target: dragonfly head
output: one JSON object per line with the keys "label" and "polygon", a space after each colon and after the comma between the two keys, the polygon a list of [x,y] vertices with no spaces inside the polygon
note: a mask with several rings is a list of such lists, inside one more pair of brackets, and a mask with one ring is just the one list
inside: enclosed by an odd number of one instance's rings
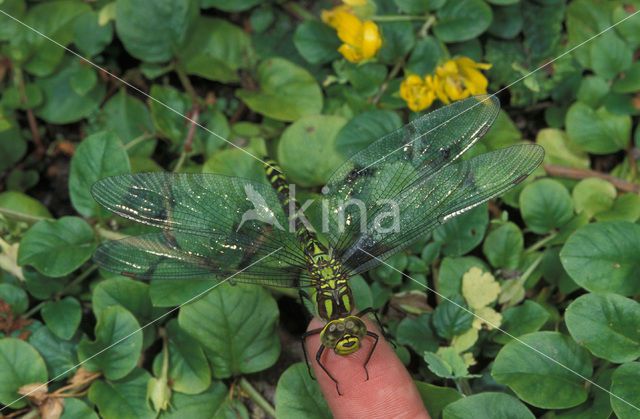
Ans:
{"label": "dragonfly head", "polygon": [[328,348],[333,349],[336,354],[341,355],[348,355],[357,351],[360,347],[360,342],[366,335],[367,329],[363,320],[355,316],[349,316],[330,321],[323,329],[320,334],[320,338],[323,345]]}

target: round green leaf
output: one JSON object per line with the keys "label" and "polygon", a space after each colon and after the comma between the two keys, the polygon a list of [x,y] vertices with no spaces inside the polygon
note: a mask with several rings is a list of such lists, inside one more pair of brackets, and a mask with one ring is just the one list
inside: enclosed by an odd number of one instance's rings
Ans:
{"label": "round green leaf", "polygon": [[494,340],[499,343],[505,344],[514,339],[510,336],[518,337],[525,334],[537,331],[546,323],[550,316],[549,312],[543,308],[540,304],[530,300],[525,300],[522,305],[511,307],[502,312],[503,318],[501,328],[510,334],[500,333],[496,334]]}
{"label": "round green leaf", "polygon": [[391,64],[395,62],[409,52],[413,47],[416,40],[413,28],[410,22],[396,21],[398,22],[384,22],[380,23],[380,31],[383,38],[383,42],[381,47],[377,54],[378,59],[383,62]]}
{"label": "round green leaf", "polygon": [[546,128],[539,131],[536,139],[536,143],[542,146],[545,150],[545,155],[544,162],[548,164],[553,164],[562,165],[586,169],[590,168],[590,161],[587,152],[575,143],[569,139],[568,135],[562,130],[551,128]]}
{"label": "round green leaf", "polygon": [[78,368],[77,349],[77,342],[75,339],[71,341],[62,340],[52,333],[48,327],[42,325],[29,336],[28,341],[38,352],[45,360],[49,377],[55,377],[59,379],[73,375]]}
{"label": "round green leaf", "polygon": [[48,122],[55,124],[63,124],[75,122],[92,114],[98,107],[104,96],[106,87],[103,82],[98,81],[92,89],[81,95],[75,91],[71,81],[81,73],[87,71],[86,65],[79,60],[69,57],[64,59],[60,69],[50,76],[36,79],[35,84],[42,90],[44,97],[44,104],[35,110],[37,115]]}
{"label": "round green leaf", "polygon": [[559,255],[561,248],[556,246],[554,247],[550,247],[545,250],[540,266],[540,271],[546,282],[557,285],[562,293],[569,294],[580,287],[571,279],[562,265]]}
{"label": "round green leaf", "polygon": [[638,326],[640,322],[640,303],[616,294],[592,294],[582,295],[569,305],[565,313],[565,319],[570,333],[575,340],[584,344],[595,356],[617,363],[630,362],[640,357],[640,330]]}
{"label": "round green leaf", "polygon": [[200,3],[202,8],[208,8],[212,7],[229,12],[238,12],[246,10],[254,6],[260,2],[260,0],[201,0]]}
{"label": "round green leaf", "polygon": [[443,410],[443,419],[463,419],[472,417],[475,419],[489,419],[536,418],[525,405],[515,398],[507,394],[503,393],[486,392],[465,397],[450,404]]}
{"label": "round green leaf", "polygon": [[[167,329],[169,341],[169,370],[168,375],[172,382],[171,388],[182,393],[191,394],[197,394],[202,392],[210,386],[211,382],[211,372],[206,358],[202,348],[196,340],[182,330],[174,318],[167,325]],[[155,375],[160,376],[162,371],[163,353],[161,353],[154,359],[153,370]]]}
{"label": "round green leaf", "polygon": [[35,199],[20,192],[14,191],[8,191],[0,193],[0,208],[8,209],[17,212],[44,218],[51,218],[51,215],[46,207],[41,203]]}
{"label": "round green leaf", "polygon": [[126,50],[133,56],[143,61],[154,63],[167,61],[172,58],[182,45],[187,35],[198,15],[198,0],[158,0],[150,3],[143,0],[118,0],[116,10],[116,31]]}
{"label": "round green leaf", "polygon": [[604,107],[594,110],[586,104],[579,102],[575,102],[569,109],[566,116],[566,125],[567,133],[572,141],[579,145],[586,151],[597,154],[605,154],[615,152],[626,147],[629,141],[631,133],[631,117],[628,115],[616,115],[611,113]]}
{"label": "round green leaf", "polygon": [[442,45],[434,36],[426,36],[426,37],[417,41],[408,60],[406,70],[412,73],[423,77],[433,72],[437,65],[440,58],[444,56],[445,53]]}
{"label": "round green leaf", "polygon": [[590,356],[587,350],[577,344],[569,337],[556,332],[536,332],[519,337],[519,341],[513,341],[504,346],[497,355],[492,370],[492,376],[497,382],[507,385],[512,390],[524,401],[537,407],[549,409],[561,409],[576,406],[584,402],[587,398],[587,392],[584,386],[584,379],[579,377],[576,373],[588,378],[592,375],[592,366]]}
{"label": "round green leaf", "polygon": [[518,226],[510,222],[508,222],[489,233],[483,244],[483,252],[493,267],[499,267],[503,269],[517,269],[520,262],[520,258],[524,248],[524,240],[523,235]]}
{"label": "round green leaf", "polygon": [[439,418],[442,411],[446,406],[464,397],[461,394],[451,387],[441,387],[424,382],[414,381],[423,402],[428,412],[434,418]]}
{"label": "round green leaf", "polygon": [[207,390],[195,395],[185,394],[178,392],[173,393],[171,400],[171,408],[163,412],[160,418],[167,419],[200,418],[210,417],[235,419],[236,418],[250,418],[246,408],[238,398],[232,398],[232,405],[229,395],[229,391],[222,382],[215,381]]}
{"label": "round green leaf", "polygon": [[346,122],[343,117],[328,115],[316,115],[302,118],[285,129],[278,146],[278,159],[282,167],[292,181],[304,186],[314,186],[324,184],[336,168],[342,163],[344,158],[336,149],[335,141],[339,132]]}
{"label": "round green leaf", "polygon": [[484,272],[490,272],[490,271],[483,261],[475,257],[471,256],[469,257],[444,257],[441,262],[438,279],[438,292],[444,297],[448,297],[450,298],[461,293],[462,276],[473,267],[478,267]]}
{"label": "round green leaf", "polygon": [[97,323],[95,330],[95,341],[90,341],[86,338],[81,341],[78,348],[78,357],[88,371],[102,371],[108,380],[117,380],[123,378],[135,368],[141,352],[143,336],[138,323],[133,315],[123,307],[117,306],[112,306],[103,311]]}
{"label": "round green leaf", "polygon": [[72,204],[77,211],[86,217],[93,217],[99,214],[108,214],[107,210],[102,210],[90,193],[91,187],[96,181],[105,177],[130,172],[128,156],[117,135],[112,132],[99,132],[89,136],[79,145],[71,161],[69,180],[69,192]]}
{"label": "round green leaf", "polygon": [[246,103],[248,107],[257,112],[274,119],[284,121],[294,121],[304,116],[320,114],[323,103],[322,91],[313,76],[304,69],[282,58],[271,58],[259,64],[257,77],[260,88],[259,92],[242,89],[236,91],[237,96]]}
{"label": "round green leaf", "polygon": [[121,306],[127,309],[139,320],[143,323],[153,320],[151,301],[149,297],[149,285],[129,278],[119,277],[103,280],[94,288],[92,296],[92,306],[94,313],[97,318],[101,317],[103,311],[112,306]]}
{"label": "round green leaf", "polygon": [[278,309],[273,297],[261,287],[223,284],[200,299],[181,307],[178,319],[181,328],[198,340],[203,347],[212,365],[214,375],[219,379],[263,370],[274,364],[280,352],[280,342],[277,332]]}
{"label": "round green leaf", "polygon": [[59,277],[70,273],[79,267],[90,258],[92,253],[96,246],[94,242],[93,231],[85,221],[77,217],[63,217],[57,220],[42,220],[29,229],[21,241],[18,253],[18,265],[32,265],[42,274],[52,277]]}
{"label": "round green leaf", "polygon": [[437,12],[438,21],[433,30],[437,37],[444,42],[459,42],[469,40],[477,37],[489,28],[493,18],[491,8],[483,0],[460,0],[458,1],[449,1],[441,8]]}
{"label": "round green leaf", "polygon": [[308,20],[301,23],[296,29],[293,40],[297,50],[307,61],[313,64],[323,64],[333,60],[339,57],[338,49],[341,43],[334,29],[323,23],[311,20]]}
{"label": "round green leaf", "polygon": [[640,195],[630,192],[621,195],[614,201],[613,206],[610,210],[599,212],[595,217],[598,221],[615,220],[619,220],[632,222],[636,222],[640,217]]}
{"label": "round green leaf", "polygon": [[[117,94],[110,98],[101,108],[95,123],[95,127],[104,131],[111,131],[117,134],[118,138],[125,144],[129,143],[133,140],[145,134],[152,133],[155,129],[149,110],[144,103],[130,95],[129,96],[124,89]],[[132,147],[126,151],[131,156],[148,156],[152,154],[156,144],[156,140],[148,139]]]}
{"label": "round green leaf", "polygon": [[88,57],[94,56],[100,53],[107,45],[111,43],[113,36],[113,26],[110,22],[103,25],[99,24],[99,13],[95,11],[87,11],[76,18],[73,25],[74,38],[73,42],[84,55]]}
{"label": "round green leaf", "polygon": [[467,305],[462,296],[456,296],[439,304],[434,311],[432,319],[433,323],[438,335],[446,339],[451,339],[455,335],[464,332],[470,328],[474,317],[472,313],[467,309]]}
{"label": "round green leaf", "polygon": [[211,289],[216,285],[217,281],[211,280],[184,280],[178,281],[156,280],[149,283],[149,295],[154,307],[171,307],[181,305],[204,292]]}
{"label": "round green leaf", "polygon": [[396,332],[396,337],[398,344],[410,346],[416,353],[421,354],[426,351],[435,352],[438,348],[438,340],[431,326],[431,313],[425,313],[415,319],[406,316],[398,325]]}
{"label": "round green leaf", "polygon": [[191,108],[192,104],[188,96],[169,86],[152,85],[150,92],[152,99],[148,101],[153,121],[157,129],[172,141],[175,147],[184,143],[189,129],[188,124],[185,124],[183,115],[187,114]]}
{"label": "round green leaf", "polygon": [[434,240],[442,244],[442,253],[447,256],[460,256],[469,252],[481,243],[489,223],[488,208],[486,204],[477,207],[449,221],[435,230],[433,234]]}
{"label": "round green leaf", "polygon": [[328,419],[333,417],[319,387],[316,380],[312,380],[304,363],[296,363],[288,368],[281,376],[277,385],[275,397],[275,404],[277,416],[282,417],[326,418]]}
{"label": "round green leaf", "polygon": [[579,213],[584,211],[589,218],[601,212],[610,210],[617,195],[616,189],[614,185],[602,179],[593,177],[581,180],[574,188],[572,192],[572,196],[576,212]]}
{"label": "round green leaf", "polygon": [[190,31],[184,48],[178,52],[180,56],[181,64],[187,73],[197,75],[208,79],[225,83],[239,81],[237,71],[242,68],[246,68],[248,64],[248,57],[252,55],[250,37],[240,28],[222,19],[206,17],[199,17]]}
{"label": "round green leaf", "polygon": [[613,22],[622,22],[615,26],[616,32],[632,45],[637,46],[640,42],[640,24],[637,19],[633,18],[626,19],[634,12],[638,9],[623,3],[624,4],[616,4],[612,14],[612,18]]}
{"label": "round green leaf", "polygon": [[41,314],[46,325],[55,335],[64,340],[69,340],[75,333],[80,323],[82,315],[82,311],[80,303],[74,297],[67,297],[62,300],[56,301],[50,301],[46,303],[41,310]]}
{"label": "round green leaf", "polygon": [[621,74],[620,78],[615,81],[611,87],[614,92],[619,93],[634,93],[640,90],[640,61],[635,61],[628,70]]}
{"label": "round green leaf", "polygon": [[[26,406],[26,399],[16,392],[24,385],[38,383],[45,383],[47,380],[47,370],[44,361],[38,352],[29,344],[21,340],[12,338],[0,339],[0,403],[15,408],[20,408]],[[20,398],[21,400],[15,401]]]}
{"label": "round green leaf", "polygon": [[346,123],[338,133],[335,140],[337,149],[343,156],[347,157],[363,149],[374,141],[395,130],[403,125],[401,118],[395,112],[387,110],[370,110],[357,115]]}
{"label": "round green leaf", "polygon": [[521,193],[519,199],[522,216],[528,227],[534,232],[538,234],[545,234],[563,225],[569,221],[573,215],[573,208],[571,198],[566,188],[560,183],[552,179],[542,179],[526,186]]}
{"label": "round green leaf", "polygon": [[587,290],[594,292],[613,292],[625,295],[637,295],[640,291],[640,284],[637,280],[640,276],[640,225],[622,221],[605,221],[584,226],[569,238],[561,251],[560,255],[563,266],[574,281]]}
{"label": "round green leaf", "polygon": [[71,76],[70,81],[71,86],[75,93],[81,96],[83,96],[93,89],[97,85],[98,79],[96,72],[93,67],[85,66],[81,66],[76,73]]}
{"label": "round green leaf", "polygon": [[249,147],[244,150],[232,148],[222,150],[211,156],[204,164],[202,168],[202,173],[214,173],[245,178],[260,182],[265,182],[266,180],[264,169],[264,164],[257,160],[248,157],[247,152],[257,156],[264,155],[264,152],[258,152],[254,147]]}
{"label": "round green leaf", "polygon": [[631,64],[633,59],[633,50],[628,46],[626,42],[619,37],[615,31],[607,31],[595,38],[589,45],[591,60],[591,66],[596,74],[606,79],[612,79],[621,72],[627,70]]}
{"label": "round green leaf", "polygon": [[577,99],[595,109],[597,109],[602,103],[605,96],[609,93],[610,87],[608,82],[600,76],[589,76],[582,79],[577,94]]}
{"label": "round green leaf", "polygon": [[79,418],[88,419],[100,419],[94,409],[90,407],[85,403],[78,398],[69,397],[65,399],[64,409],[59,419],[75,419]]}
{"label": "round green leaf", "polygon": [[157,417],[157,414],[151,410],[146,402],[147,394],[147,383],[151,377],[149,373],[140,368],[135,368],[129,375],[118,381],[97,380],[93,382],[89,390],[88,397],[90,401],[96,405],[101,417],[106,418],[128,418],[153,419]]}
{"label": "round green leaf", "polygon": [[620,418],[640,418],[640,414],[637,407],[640,405],[640,362],[633,362],[622,365],[616,369],[612,376],[610,401],[615,414]]}
{"label": "round green leaf", "polygon": [[27,147],[26,142],[22,136],[20,130],[17,126],[8,115],[5,114],[0,106],[0,121],[7,123],[4,127],[0,128],[0,170],[4,171],[13,167],[16,162],[20,161],[26,152]]}
{"label": "round green leaf", "polygon": [[520,5],[518,4],[519,0],[515,0],[514,4],[506,5],[503,7],[492,7],[493,19],[488,31],[493,35],[505,39],[511,39],[517,36],[523,28],[523,16]]}
{"label": "round green leaf", "polygon": [[11,309],[11,313],[16,317],[27,310],[29,304],[29,300],[26,292],[21,288],[12,284],[6,283],[0,283],[0,299],[5,303],[9,304]]}

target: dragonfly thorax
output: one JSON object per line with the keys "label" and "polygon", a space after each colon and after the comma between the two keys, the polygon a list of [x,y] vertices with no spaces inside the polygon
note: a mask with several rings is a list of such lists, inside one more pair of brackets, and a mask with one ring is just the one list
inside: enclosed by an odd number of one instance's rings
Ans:
{"label": "dragonfly thorax", "polygon": [[314,257],[310,272],[315,284],[314,301],[315,306],[318,317],[325,321],[329,321],[349,316],[355,307],[351,290],[348,284],[347,276],[343,273],[340,263],[335,259],[326,254]]}
{"label": "dragonfly thorax", "polygon": [[323,345],[328,348],[333,349],[336,354],[341,355],[348,355],[357,351],[360,347],[360,343],[367,333],[367,328],[363,320],[355,316],[349,316],[330,321],[323,329],[320,333],[320,338]]}

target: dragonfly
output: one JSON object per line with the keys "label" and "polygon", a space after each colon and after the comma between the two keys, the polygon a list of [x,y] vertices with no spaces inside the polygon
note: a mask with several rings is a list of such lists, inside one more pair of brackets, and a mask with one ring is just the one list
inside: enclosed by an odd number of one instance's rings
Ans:
{"label": "dragonfly", "polygon": [[522,181],[540,165],[544,156],[543,148],[534,144],[521,144],[479,155],[466,160],[459,158],[488,131],[499,112],[499,100],[494,96],[483,95],[468,98],[433,111],[378,139],[346,160],[328,180],[322,191],[322,228],[309,224],[282,170],[275,161],[267,160],[265,166],[266,182],[206,173],[150,173],[118,175],[99,180],[91,189],[95,200],[109,210],[125,218],[162,229],[157,232],[107,242],[96,250],[93,259],[100,267],[115,273],[138,279],[225,279],[232,276],[234,282],[299,289],[301,297],[311,301],[324,327],[306,332],[301,338],[307,364],[306,338],[314,334],[320,334],[321,345],[315,356],[318,364],[333,381],[340,395],[338,382],[322,361],[323,352],[328,349],[341,356],[347,356],[359,350],[365,338],[373,341],[363,366],[368,381],[367,364],[374,352],[379,336],[368,329],[362,318],[367,313],[376,313],[370,308],[357,313],[348,278],[373,268],[447,221],[507,191]]}

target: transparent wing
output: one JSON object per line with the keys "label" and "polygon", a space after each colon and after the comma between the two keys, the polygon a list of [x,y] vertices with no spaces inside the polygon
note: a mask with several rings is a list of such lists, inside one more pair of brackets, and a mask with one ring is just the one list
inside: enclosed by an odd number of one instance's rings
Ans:
{"label": "transparent wing", "polygon": [[472,97],[459,101],[418,118],[405,126],[381,138],[354,155],[333,174],[323,191],[330,210],[328,214],[329,229],[325,233],[331,246],[338,255],[343,254],[357,241],[364,224],[363,214],[370,218],[386,210],[387,201],[395,199],[408,188],[434,174],[456,160],[487,132],[498,114],[499,102],[497,98],[485,95]]}
{"label": "transparent wing", "polygon": [[[169,278],[169,273],[176,279],[231,273],[229,267],[238,268],[244,267],[273,252],[267,259],[278,259],[277,266],[260,261],[253,270],[269,265],[270,276],[263,279],[280,281],[280,274],[290,276],[295,269],[306,269],[307,262],[294,235],[287,231],[289,224],[275,193],[270,186],[245,179],[209,174],[145,173],[115,176],[99,180],[92,188],[92,193],[97,202],[120,216],[163,229],[164,233],[148,235],[105,244],[95,254],[96,262],[107,270],[145,278]],[[215,266],[213,261],[204,262],[203,258],[217,259]],[[195,257],[189,257],[189,252],[193,252]]]}
{"label": "transparent wing", "polygon": [[241,282],[283,287],[306,287],[312,285],[311,281],[304,270],[279,258],[279,249],[268,253],[256,242],[252,249],[237,245],[227,245],[209,237],[170,231],[164,231],[108,242],[98,248],[94,254],[94,261],[100,266],[117,273],[127,276],[144,279],[217,279],[222,280],[230,278],[237,282]]}
{"label": "transparent wing", "polygon": [[365,228],[348,247],[339,253],[339,258],[352,274],[360,273],[380,263],[380,259],[384,259],[399,251],[414,241],[450,219],[503,193],[516,185],[537,168],[543,160],[544,150],[539,145],[517,145],[482,155],[450,165],[413,183],[387,203],[386,209],[367,219]]}

